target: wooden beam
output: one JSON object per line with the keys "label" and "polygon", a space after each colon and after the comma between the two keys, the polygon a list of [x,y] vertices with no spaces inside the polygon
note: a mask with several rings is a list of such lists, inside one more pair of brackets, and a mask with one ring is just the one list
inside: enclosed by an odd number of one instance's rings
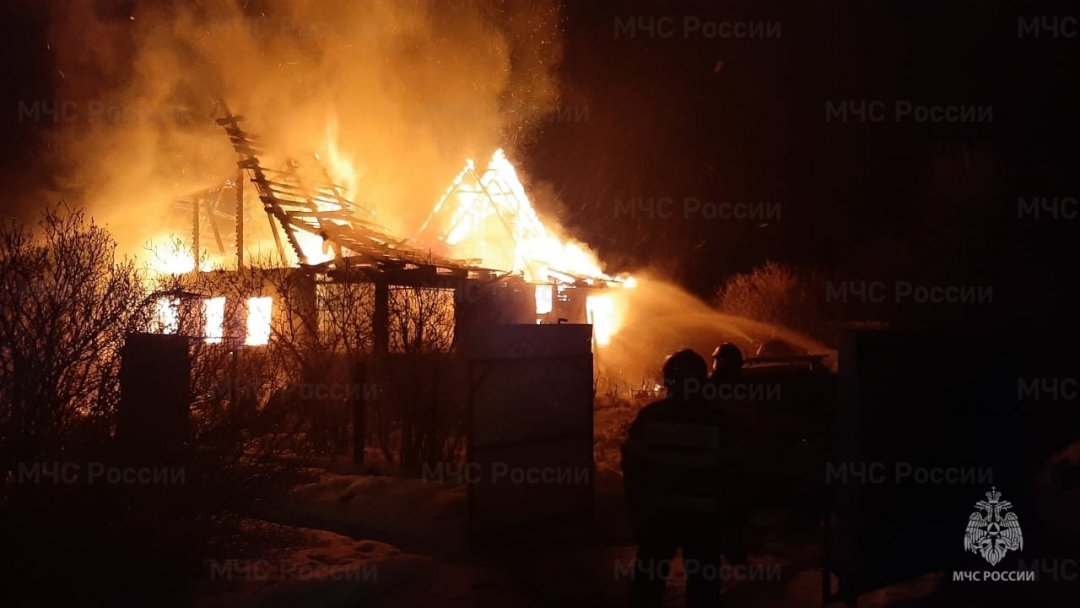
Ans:
{"label": "wooden beam", "polygon": [[244,234],[244,174],[243,170],[238,168],[235,184],[235,214],[236,236],[235,240],[236,248],[236,261],[238,270],[242,270],[243,266]]}
{"label": "wooden beam", "polygon": [[376,355],[388,353],[389,349],[389,283],[381,278],[375,281],[375,289],[373,323],[373,350]]}

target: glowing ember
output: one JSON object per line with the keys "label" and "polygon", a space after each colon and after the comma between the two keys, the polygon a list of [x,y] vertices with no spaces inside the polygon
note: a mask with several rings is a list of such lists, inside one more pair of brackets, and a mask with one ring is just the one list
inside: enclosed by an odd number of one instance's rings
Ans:
{"label": "glowing ember", "polygon": [[225,306],[226,301],[224,297],[215,297],[204,300],[204,307],[205,327],[204,329],[206,343],[220,343],[224,336]]}
{"label": "glowing ember", "polygon": [[245,344],[251,346],[266,345],[269,341],[271,330],[272,297],[252,297],[247,300],[247,319]]}

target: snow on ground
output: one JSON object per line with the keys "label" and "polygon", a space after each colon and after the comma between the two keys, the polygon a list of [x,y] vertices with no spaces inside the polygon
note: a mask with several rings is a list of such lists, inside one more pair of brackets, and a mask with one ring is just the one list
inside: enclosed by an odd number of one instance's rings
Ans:
{"label": "snow on ground", "polygon": [[642,405],[621,401],[616,401],[602,405],[598,404],[594,417],[594,452],[595,466],[594,489],[594,514],[599,528],[598,533],[603,538],[627,538],[632,534],[628,513],[625,507],[620,447],[625,441],[629,426]]}
{"label": "snow on ground", "polygon": [[[643,403],[612,401],[598,404],[595,414],[595,516],[598,543],[538,549],[507,547],[506,554],[475,553],[468,546],[467,487],[393,476],[320,471],[315,482],[298,486],[284,498],[276,520],[324,528],[359,538],[377,538],[437,557],[403,556],[397,549],[377,541],[355,541],[330,532],[308,531],[325,536],[325,545],[289,552],[289,559],[363,578],[365,559],[378,565],[378,581],[317,582],[306,584],[277,584],[259,597],[297,599],[296,605],[334,606],[348,598],[365,607],[408,608],[442,606],[477,608],[529,605],[560,605],[625,606],[630,602],[627,569],[636,552],[623,497],[620,450],[628,428]],[[817,533],[808,534],[793,522],[791,512],[770,510],[753,514],[750,523],[757,541],[749,556],[749,571],[728,568],[724,584],[725,604],[760,607],[808,607],[821,605],[821,545]],[[875,607],[900,605],[933,592],[938,580],[931,577],[886,588],[859,600]],[[664,605],[683,606],[685,589],[681,560],[675,559]],[[325,598],[326,602],[315,604],[299,599]],[[408,583],[389,592],[394,580]]]}
{"label": "snow on ground", "polygon": [[281,502],[279,515],[276,519],[329,529],[359,537],[373,537],[390,539],[395,543],[428,547],[460,547],[466,542],[468,532],[467,509],[467,492],[464,485],[453,485],[418,479],[373,475],[347,475],[323,472],[316,482],[297,486]]}
{"label": "snow on ground", "polygon": [[[467,544],[468,527],[467,487],[428,480],[384,475],[338,473],[319,469],[316,482],[297,486],[279,502],[277,509],[268,516],[276,521],[328,529],[357,537],[380,538],[401,545],[433,550],[462,548]],[[598,534],[603,538],[629,538],[630,530],[624,504],[619,449],[625,438],[627,429],[639,407],[622,401],[597,410],[595,422],[595,442],[596,472],[594,488],[596,521],[601,528]]]}
{"label": "snow on ground", "polygon": [[[319,471],[316,482],[297,486],[284,499],[273,519],[332,531],[277,526],[300,536],[260,557],[264,572],[256,569],[227,592],[218,594],[205,606],[352,606],[391,608],[547,606],[556,605],[624,606],[629,604],[628,566],[636,551],[624,505],[619,449],[641,404],[616,402],[597,407],[595,419],[595,519],[598,531],[597,542],[547,546],[542,550],[514,545],[481,553],[468,547],[467,487],[409,478]],[[821,547],[818,535],[794,526],[790,512],[765,511],[753,514],[750,525],[758,542],[749,555],[749,570],[728,569],[723,585],[726,605],[765,607],[808,607],[821,605]],[[932,576],[896,585],[860,598],[860,604],[876,607],[915,605],[937,588],[938,579]],[[681,560],[674,560],[664,605],[683,606],[685,589]],[[434,557],[405,554],[385,542],[353,539],[342,534],[391,542]],[[218,573],[227,569],[227,562],[218,562]]]}
{"label": "snow on ground", "polygon": [[325,607],[369,605],[374,598],[387,597],[407,586],[414,586],[431,577],[434,570],[431,557],[407,554],[388,544],[369,540],[359,540],[324,530],[291,527],[257,520],[243,520],[238,534],[257,543],[258,547],[244,547],[243,543],[219,548],[216,555],[205,562],[202,600],[197,604],[201,608],[236,606],[258,608],[305,606]]}

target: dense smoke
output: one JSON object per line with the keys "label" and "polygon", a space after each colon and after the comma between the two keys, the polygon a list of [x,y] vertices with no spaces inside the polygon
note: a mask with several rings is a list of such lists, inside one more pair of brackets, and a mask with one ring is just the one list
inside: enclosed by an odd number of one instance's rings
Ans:
{"label": "dense smoke", "polygon": [[235,172],[234,157],[223,132],[212,122],[222,98],[262,140],[265,164],[276,166],[292,157],[304,161],[319,153],[337,179],[392,232],[406,236],[416,229],[467,157],[482,158],[528,134],[532,125],[555,107],[557,91],[553,73],[560,58],[559,13],[554,3],[487,0],[195,0],[116,3],[77,0],[55,3],[49,39],[57,64],[56,95],[78,111],[78,119],[59,131],[57,145],[68,168],[62,186],[100,221],[106,221],[126,251],[171,232],[185,238],[189,235],[167,224],[168,207],[178,196],[216,185]]}

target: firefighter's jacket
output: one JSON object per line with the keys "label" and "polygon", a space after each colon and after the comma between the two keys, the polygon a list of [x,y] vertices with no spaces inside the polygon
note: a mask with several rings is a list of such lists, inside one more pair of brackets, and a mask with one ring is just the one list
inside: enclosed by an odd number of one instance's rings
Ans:
{"label": "firefighter's jacket", "polygon": [[731,492],[732,475],[736,468],[734,445],[737,440],[729,418],[715,402],[700,399],[683,400],[669,398],[651,404],[642,409],[630,427],[627,440],[622,449],[622,465],[628,505],[634,518],[639,521],[654,513],[721,514],[726,496]]}

